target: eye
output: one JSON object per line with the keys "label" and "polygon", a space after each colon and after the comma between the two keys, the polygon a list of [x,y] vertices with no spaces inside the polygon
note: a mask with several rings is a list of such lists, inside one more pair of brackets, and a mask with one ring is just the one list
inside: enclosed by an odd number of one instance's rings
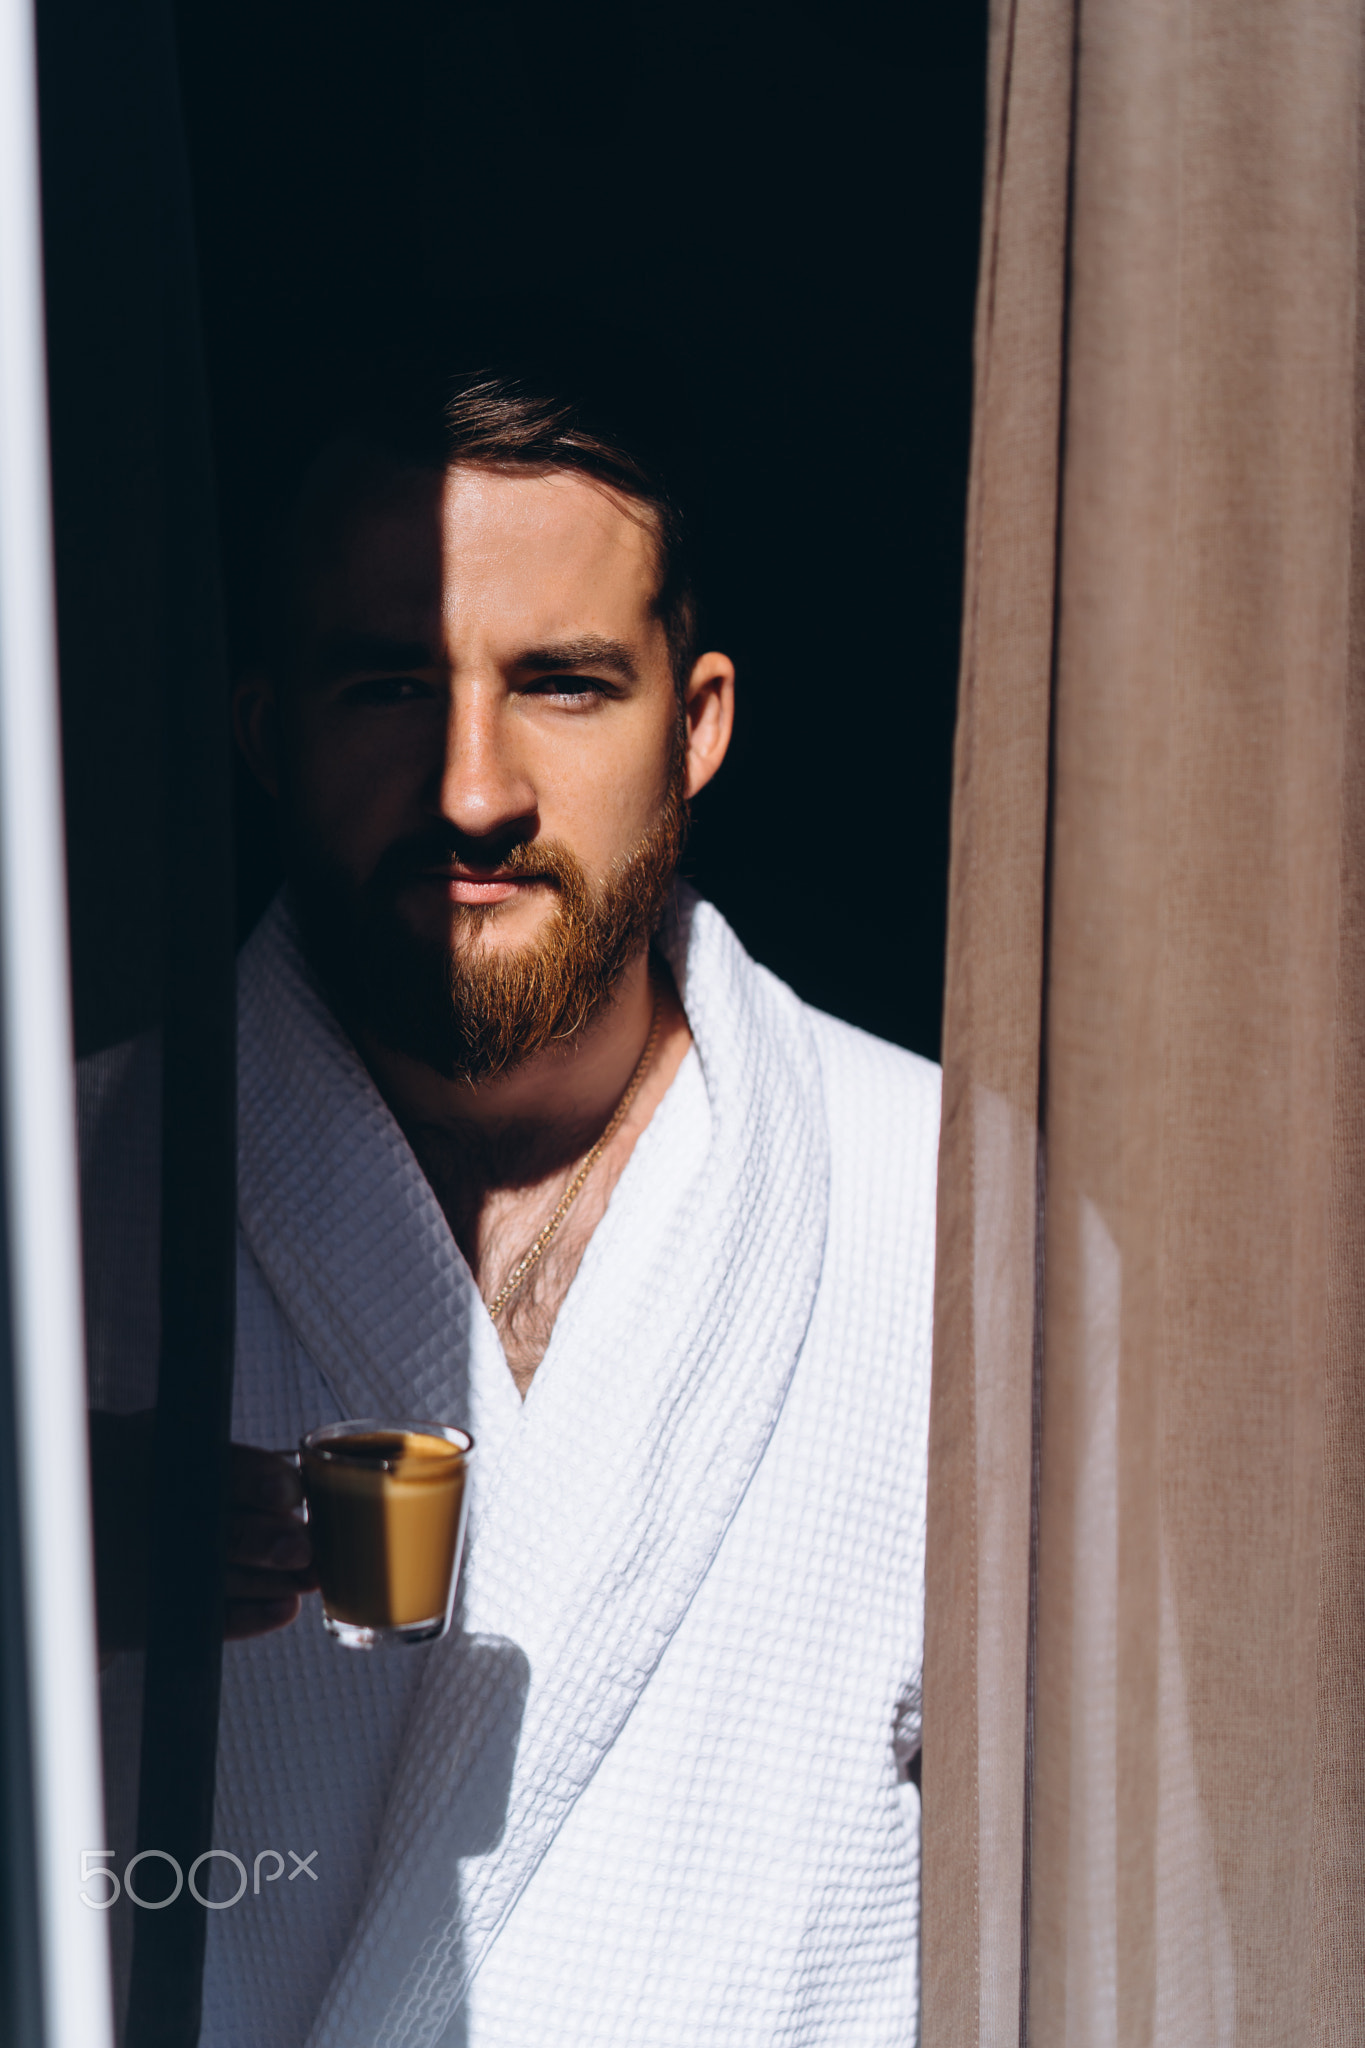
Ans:
{"label": "eye", "polygon": [[619,694],[611,684],[599,678],[575,675],[553,674],[537,678],[523,686],[523,694],[536,697],[568,707],[583,708]]}
{"label": "eye", "polygon": [[387,706],[426,700],[434,694],[432,686],[417,677],[400,675],[365,678],[346,685],[343,695],[347,702],[359,706]]}

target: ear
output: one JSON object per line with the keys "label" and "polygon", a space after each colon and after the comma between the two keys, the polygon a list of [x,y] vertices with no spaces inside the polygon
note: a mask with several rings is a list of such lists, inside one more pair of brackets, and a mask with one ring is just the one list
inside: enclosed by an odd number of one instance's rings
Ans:
{"label": "ear", "polygon": [[689,801],[710,781],[720,767],[729,746],[734,721],[735,666],[727,655],[708,651],[695,662],[683,697],[687,728],[686,793]]}
{"label": "ear", "polygon": [[263,671],[253,670],[241,677],[234,690],[233,707],[234,730],[238,746],[253,774],[272,798],[278,796],[278,713],[273,682]]}

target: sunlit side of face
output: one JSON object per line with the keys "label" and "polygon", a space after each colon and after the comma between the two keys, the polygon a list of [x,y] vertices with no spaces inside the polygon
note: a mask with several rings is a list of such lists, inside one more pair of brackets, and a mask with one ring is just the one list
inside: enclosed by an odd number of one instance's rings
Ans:
{"label": "sunlit side of face", "polygon": [[[553,892],[527,875],[499,873],[510,847],[541,838],[567,846],[594,887],[641,841],[664,805],[679,713],[666,636],[653,608],[658,575],[654,534],[642,510],[573,473],[511,474],[458,467],[445,474],[399,473],[346,526],[311,584],[298,675],[283,689],[262,682],[247,691],[240,718],[248,753],[280,799],[289,840],[362,888],[388,851],[444,822],[457,834],[453,856],[401,881],[393,907],[416,941],[445,948],[459,924],[467,942],[491,949],[525,947],[554,912]],[[686,693],[686,787],[689,797],[715,772],[729,738],[733,670],[721,655],[699,661]],[[461,911],[486,906],[473,925]]]}

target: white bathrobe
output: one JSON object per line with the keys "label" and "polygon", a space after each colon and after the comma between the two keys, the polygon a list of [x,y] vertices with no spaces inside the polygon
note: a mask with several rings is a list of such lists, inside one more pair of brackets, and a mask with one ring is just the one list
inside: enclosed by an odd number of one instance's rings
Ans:
{"label": "white bathrobe", "polygon": [[[902,2048],[917,2038],[918,1799],[898,1764],[917,1747],[938,1090],[933,1066],[810,1010],[745,954],[716,910],[684,894],[664,935],[695,1044],[632,1155],[582,1261],[524,1405],[465,1262],[399,1129],[302,966],[286,910],[277,904],[243,954],[240,977],[240,1267],[234,1436],[278,1447],[341,1415],[457,1422],[477,1440],[469,1533],[455,1629],[441,1645],[354,1654],[324,1637],[315,1599],[289,1632],[226,1649],[215,1836],[256,1881],[210,1920],[202,2048],[772,2048]],[[238,1884],[220,1864],[219,1897]]]}

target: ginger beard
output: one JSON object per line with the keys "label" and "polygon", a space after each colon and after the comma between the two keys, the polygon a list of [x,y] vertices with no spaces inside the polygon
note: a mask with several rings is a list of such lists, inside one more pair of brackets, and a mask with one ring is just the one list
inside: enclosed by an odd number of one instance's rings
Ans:
{"label": "ginger beard", "polygon": [[483,944],[483,927],[497,915],[498,905],[454,905],[448,948],[418,940],[397,909],[396,897],[406,882],[462,851],[453,828],[439,825],[388,850],[367,882],[357,885],[329,863],[294,852],[290,886],[307,955],[347,1028],[427,1065],[448,1079],[485,1080],[557,1044],[571,1044],[608,1002],[628,965],[647,947],[662,920],[686,837],[688,815],[681,748],[675,746],[665,804],[634,848],[595,887],[572,850],[555,840],[524,840],[499,855],[500,873],[534,875],[553,888],[555,903],[535,939],[512,949]]}

